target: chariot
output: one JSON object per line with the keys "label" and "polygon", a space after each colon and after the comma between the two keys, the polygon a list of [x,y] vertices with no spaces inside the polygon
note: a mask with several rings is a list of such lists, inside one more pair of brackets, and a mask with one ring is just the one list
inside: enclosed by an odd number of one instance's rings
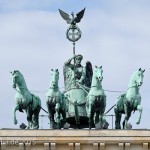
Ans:
{"label": "chariot", "polygon": [[83,89],[78,86],[73,86],[75,87],[72,87],[64,92],[65,97],[66,101],[66,109],[67,107],[66,116],[66,120],[70,125],[71,128],[86,128],[88,124],[88,119],[86,111],[86,100],[87,94]]}

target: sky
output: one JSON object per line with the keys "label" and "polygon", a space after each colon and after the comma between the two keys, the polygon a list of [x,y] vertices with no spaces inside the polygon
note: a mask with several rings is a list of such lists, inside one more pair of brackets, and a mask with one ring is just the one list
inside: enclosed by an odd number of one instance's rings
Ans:
{"label": "sky", "polygon": [[[122,91],[126,91],[128,87],[128,83],[132,73],[140,68],[145,69],[143,84],[140,89],[140,93],[142,97],[141,105],[143,109],[142,119],[140,125],[136,125],[137,111],[132,115],[129,121],[132,125],[134,129],[146,129],[150,128],[150,119],[148,118],[150,105],[149,97],[150,75],[150,58],[149,60],[150,52],[150,1],[148,0],[141,1],[141,0],[90,0],[8,0],[0,0],[0,62],[1,66],[0,73],[0,117],[0,128],[19,128],[19,126],[23,121],[26,125],[26,113],[17,112],[18,125],[13,125],[13,109],[15,105],[15,98],[14,100],[15,91],[12,87],[11,76],[10,71],[19,70],[24,76],[28,89],[33,93],[41,98],[43,108],[46,109],[46,101],[45,96],[49,86],[51,69],[58,69],[60,73],[59,88],[64,86],[63,77],[63,63],[72,57],[72,43],[66,39],[66,35],[65,35],[68,25],[61,17],[58,11],[60,9],[68,13],[74,12],[76,13],[86,7],[84,17],[78,25],[82,32],[82,37],[76,44],[76,54],[82,54],[83,58],[82,65],[85,66],[85,61],[90,61],[93,66],[103,66],[104,76],[102,85],[104,90]],[[107,102],[106,111],[115,104],[116,98],[122,93],[106,92],[107,98]],[[48,117],[41,118],[40,116],[40,128],[48,128]],[[109,128],[111,128],[111,118],[107,116],[107,119],[110,124]],[[41,110],[40,115],[48,115]],[[113,109],[108,114],[114,114]]]}

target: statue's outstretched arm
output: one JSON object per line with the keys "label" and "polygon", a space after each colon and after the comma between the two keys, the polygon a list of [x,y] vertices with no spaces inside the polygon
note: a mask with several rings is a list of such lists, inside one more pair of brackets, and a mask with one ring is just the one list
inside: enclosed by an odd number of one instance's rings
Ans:
{"label": "statue's outstretched arm", "polygon": [[76,56],[75,54],[72,58],[70,58],[66,63],[65,61],[65,65],[69,65],[71,62]]}

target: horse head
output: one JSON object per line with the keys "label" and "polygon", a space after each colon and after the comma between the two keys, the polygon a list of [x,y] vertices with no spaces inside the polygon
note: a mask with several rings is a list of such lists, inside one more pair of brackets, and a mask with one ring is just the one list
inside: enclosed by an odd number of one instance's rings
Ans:
{"label": "horse head", "polygon": [[143,80],[145,69],[143,71],[141,68],[133,74],[132,79],[134,83],[132,84],[134,84],[138,87],[139,87],[143,84]]}
{"label": "horse head", "polygon": [[95,66],[94,74],[93,74],[97,80],[101,82],[103,79],[103,71],[102,66],[99,67]]}
{"label": "horse head", "polygon": [[55,70],[51,69],[51,78],[50,87],[53,88],[57,88],[58,87],[59,73],[58,69]]}
{"label": "horse head", "polygon": [[13,88],[16,88],[17,85],[21,85],[23,76],[22,75],[18,70],[13,70],[15,71],[11,72],[12,78],[12,84]]}

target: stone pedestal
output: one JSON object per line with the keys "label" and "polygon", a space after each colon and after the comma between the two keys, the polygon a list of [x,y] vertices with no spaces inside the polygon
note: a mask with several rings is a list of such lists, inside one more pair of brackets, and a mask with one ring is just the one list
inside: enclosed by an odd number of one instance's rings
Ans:
{"label": "stone pedestal", "polygon": [[0,146],[0,150],[148,150],[150,147],[149,148],[150,138],[150,130],[0,130],[0,140],[1,144]]}

